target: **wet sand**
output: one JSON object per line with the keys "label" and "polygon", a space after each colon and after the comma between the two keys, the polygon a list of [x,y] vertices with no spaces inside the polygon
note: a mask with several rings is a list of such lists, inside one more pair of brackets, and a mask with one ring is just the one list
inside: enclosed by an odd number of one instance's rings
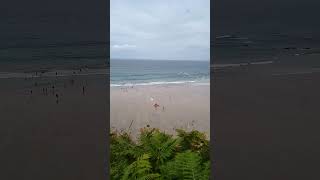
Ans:
{"label": "wet sand", "polygon": [[[105,171],[104,166],[106,142],[106,130],[108,119],[107,108],[108,103],[107,95],[108,91],[105,75],[87,75],[89,76],[63,77],[48,77],[28,79],[30,78],[7,78],[0,79],[1,89],[0,116],[0,157],[1,161],[0,166],[1,171],[0,175],[0,179],[45,179],[49,180],[64,179],[103,179]],[[42,90],[47,87],[47,94]],[[83,86],[85,86],[85,93],[83,93]]]}
{"label": "wet sand", "polygon": [[[111,107],[110,108],[110,127],[114,130],[129,130],[135,138],[140,129],[148,125],[151,127],[158,128],[169,133],[174,133],[176,128],[180,128],[188,130],[194,129],[206,132],[209,138],[210,134],[210,89],[209,85],[201,85],[197,86],[189,84],[183,85],[161,85],[137,86],[124,88],[118,87],[111,87],[110,96]],[[155,108],[153,104],[157,104],[160,106]]]}
{"label": "wet sand", "polygon": [[320,135],[319,131],[320,123],[320,113],[319,109],[320,101],[320,73],[316,66],[308,66],[307,58],[312,57],[305,57],[297,59],[296,63],[287,63],[271,64],[221,69],[216,69],[214,74],[212,88],[213,88],[212,101],[213,110],[212,115],[212,121],[214,129],[214,148],[215,169],[216,179],[230,180],[237,179],[245,179],[250,180],[257,179],[261,180],[280,179],[320,179],[317,165],[320,159]]}

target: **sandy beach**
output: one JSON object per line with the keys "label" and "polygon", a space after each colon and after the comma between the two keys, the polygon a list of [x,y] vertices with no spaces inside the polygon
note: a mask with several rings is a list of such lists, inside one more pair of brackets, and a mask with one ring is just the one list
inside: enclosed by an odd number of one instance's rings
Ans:
{"label": "sandy beach", "polygon": [[[138,133],[140,129],[149,125],[151,127],[158,128],[169,133],[174,133],[176,128],[180,128],[188,130],[194,129],[206,132],[209,138],[210,134],[210,85],[205,85],[180,84],[178,85],[159,85],[124,87],[111,87],[110,92],[110,101],[111,105],[110,110],[110,127],[114,130],[129,130],[134,136]],[[158,104],[159,106],[155,108],[153,104]]]}
{"label": "sandy beach", "polygon": [[319,178],[317,166],[313,166],[320,160],[318,153],[320,150],[319,142],[320,138],[319,128],[320,124],[319,120],[320,114],[319,108],[320,96],[320,88],[319,84],[320,78],[319,66],[316,62],[320,55],[310,55],[308,56],[299,56],[289,57],[277,63],[258,65],[254,65],[221,69],[216,69],[213,77],[213,90],[212,103],[213,107],[212,116],[212,122],[214,125],[214,158],[216,162],[215,170],[216,178],[225,180],[242,179],[258,179],[262,180],[279,179],[315,179]]}
{"label": "sandy beach", "polygon": [[25,78],[0,78],[1,87],[0,118],[0,157],[1,161],[0,166],[1,170],[0,179],[23,179],[27,178],[52,180],[61,179],[103,179],[105,171],[104,166],[106,143],[106,130],[108,119],[107,108],[108,110],[108,90],[106,80],[106,75],[81,75],[77,76],[77,71],[75,76],[58,76],[62,74],[50,76],[50,73],[45,73],[43,77]]}

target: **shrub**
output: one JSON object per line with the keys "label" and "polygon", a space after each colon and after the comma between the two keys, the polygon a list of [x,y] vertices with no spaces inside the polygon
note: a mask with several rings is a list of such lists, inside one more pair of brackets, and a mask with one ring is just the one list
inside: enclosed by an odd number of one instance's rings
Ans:
{"label": "shrub", "polygon": [[111,179],[115,180],[138,179],[150,179],[186,180],[191,179],[202,180],[209,179],[210,170],[209,147],[209,142],[206,137],[205,134],[194,130],[190,132],[187,132],[183,130],[177,130],[177,137],[162,132],[158,129],[150,128],[143,128],[136,142],[134,142],[128,133],[122,133],[114,132],[110,134],[111,142],[111,154],[110,159],[111,169],[110,171]]}

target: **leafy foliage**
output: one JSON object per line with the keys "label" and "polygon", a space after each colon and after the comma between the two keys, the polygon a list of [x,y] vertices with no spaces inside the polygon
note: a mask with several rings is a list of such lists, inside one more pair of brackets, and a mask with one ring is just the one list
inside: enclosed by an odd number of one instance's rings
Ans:
{"label": "leafy foliage", "polygon": [[208,180],[210,173],[209,142],[206,138],[205,134],[198,131],[187,132],[183,130],[177,130],[177,138],[153,128],[143,128],[137,141],[135,143],[128,133],[121,133],[115,132],[110,134],[111,140],[111,169],[110,173],[113,180],[122,180],[133,179],[137,180],[150,179],[187,180]]}
{"label": "leafy foliage", "polygon": [[155,173],[151,173],[151,165],[149,161],[150,156],[148,154],[144,154],[135,161],[124,169],[124,174],[121,179],[121,180],[142,179],[155,179],[159,177],[160,175]]}
{"label": "leafy foliage", "polygon": [[177,131],[178,135],[182,140],[181,144],[182,150],[183,151],[191,149],[190,150],[194,151],[192,152],[196,152],[200,153],[203,159],[209,159],[210,152],[209,147],[209,142],[207,139],[205,134],[198,131],[195,131],[187,132],[183,130],[179,129]]}

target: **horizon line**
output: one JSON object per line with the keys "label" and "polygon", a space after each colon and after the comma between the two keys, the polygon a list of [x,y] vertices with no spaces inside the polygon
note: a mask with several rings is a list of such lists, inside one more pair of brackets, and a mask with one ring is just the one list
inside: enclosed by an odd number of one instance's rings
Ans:
{"label": "horizon line", "polygon": [[210,59],[205,60],[201,59],[157,59],[149,58],[151,59],[147,58],[110,58],[110,60],[143,60],[158,61],[195,61],[210,62]]}

